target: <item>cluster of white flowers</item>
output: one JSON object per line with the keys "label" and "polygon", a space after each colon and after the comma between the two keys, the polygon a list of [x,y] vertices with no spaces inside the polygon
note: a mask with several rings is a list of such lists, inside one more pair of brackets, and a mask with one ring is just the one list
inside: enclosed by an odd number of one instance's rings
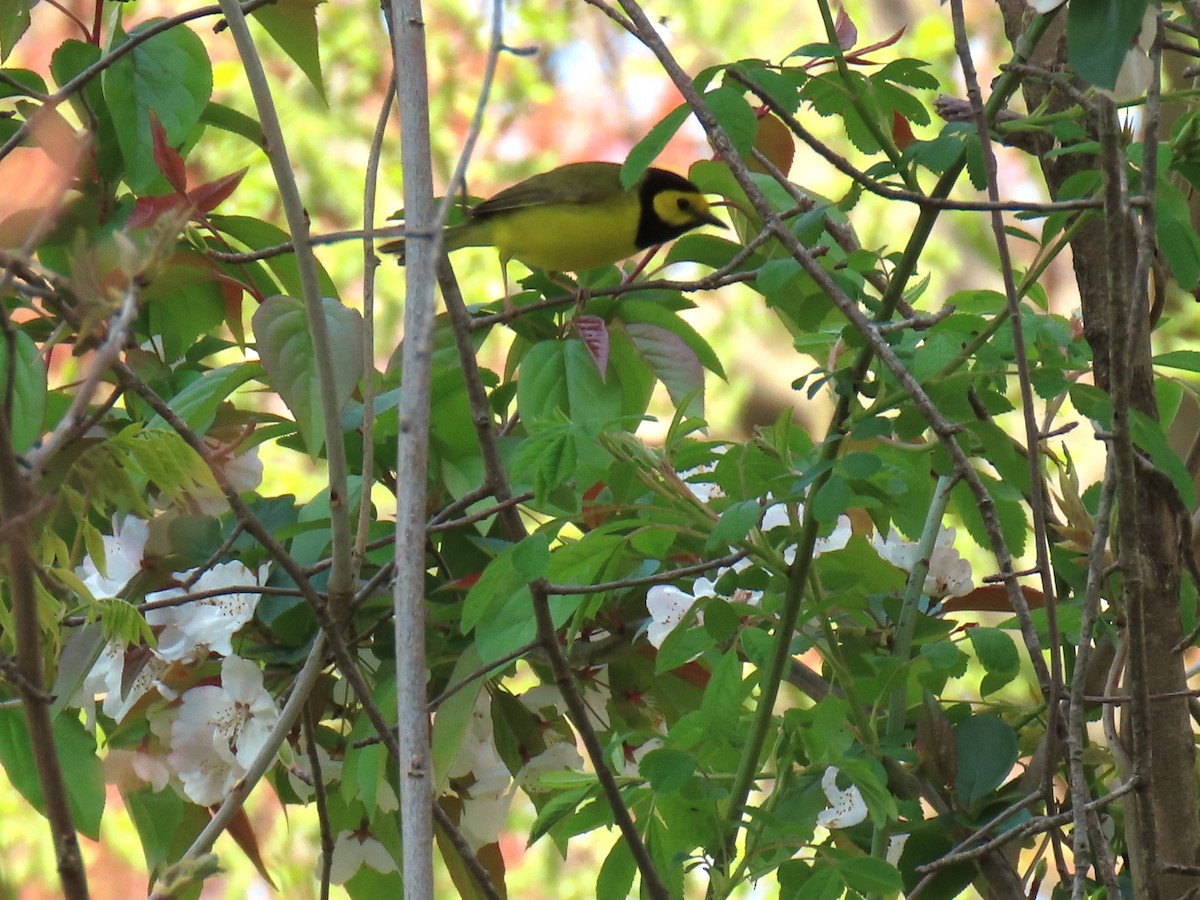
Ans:
{"label": "cluster of white flowers", "polygon": [[[928,561],[928,568],[922,591],[932,599],[936,600],[966,595],[974,588],[973,573],[969,562],[960,556],[954,546],[956,531],[952,528],[941,528]],[[889,532],[887,536],[873,535],[872,544],[879,556],[903,571],[911,573],[919,560],[919,548],[917,543],[904,540],[898,534]]]}
{"label": "cluster of white flowers", "polygon": [[[491,696],[487,690],[481,690],[476,699],[467,734],[447,774],[461,785],[456,791],[462,805],[460,829],[473,851],[496,842],[505,824],[513,798],[518,787],[528,794],[540,790],[539,779],[548,772],[581,770],[584,760],[573,743],[562,741],[549,743],[544,751],[525,762],[514,778],[496,750],[491,713]],[[525,692],[520,698],[529,709],[538,714],[552,706],[559,715],[563,708],[561,696],[553,686],[542,685]]]}
{"label": "cluster of white flowers", "polygon": [[[739,589],[728,595],[719,593],[716,586],[728,571],[742,573],[752,566],[751,560],[744,558],[731,566],[718,568],[715,581],[705,577],[696,578],[690,591],[671,585],[654,585],[647,591],[646,603],[650,619],[647,626],[647,638],[654,647],[660,648],[667,636],[687,618],[698,601],[719,597],[734,603],[757,606],[761,600],[761,592]],[[966,595],[974,588],[971,566],[954,548],[955,529],[941,528],[931,553],[923,590],[933,600]],[[910,574],[919,560],[918,543],[906,541],[895,532],[885,535],[873,534],[872,545],[881,558]],[[769,493],[763,501],[765,508],[758,527],[765,536],[782,527],[794,533],[804,516],[804,504],[796,504],[794,514],[787,504],[774,502]],[[707,481],[717,466],[713,463],[680,474],[681,480],[694,497],[704,503],[726,495],[719,486]],[[830,535],[817,539],[812,557],[845,548],[853,534],[849,517],[841,515]],[[789,566],[795,561],[796,545],[791,543],[782,550],[783,559]],[[703,625],[704,616],[702,608],[693,615],[695,625]]]}
{"label": "cluster of white flowers", "polygon": [[[158,753],[148,740],[136,752],[109,754],[110,775],[124,779],[136,778],[161,791],[173,777],[188,800],[207,807],[221,802],[246,773],[279,716],[272,696],[264,689],[260,667],[233,654],[232,638],[252,617],[261,594],[253,590],[233,591],[233,587],[256,588],[266,580],[266,567],[255,573],[239,562],[227,562],[205,569],[175,573],[175,579],[189,589],[173,588],[146,595],[148,604],[163,604],[145,611],[145,620],[158,635],[157,647],[128,646],[116,641],[106,644],[73,700],[93,722],[98,698],[104,714],[120,723],[135,707],[147,709],[151,732],[161,743]],[[86,588],[98,599],[117,597],[142,570],[146,544],[151,531],[149,522],[128,517],[103,539],[103,559],[86,558],[76,572]],[[178,694],[163,680],[172,667],[191,667],[207,661],[213,654],[222,658],[219,684],[198,684]],[[185,599],[193,594],[212,594],[195,600]],[[187,680],[185,675],[172,679],[176,684]]]}
{"label": "cluster of white flowers", "polygon": [[[753,562],[744,558],[730,566],[718,568],[715,580],[702,576],[693,582],[691,592],[672,585],[655,585],[648,590],[646,602],[650,620],[647,626],[647,637],[653,646],[660,648],[664,640],[687,616],[697,601],[719,597],[733,603],[757,606],[762,598],[762,592],[737,588],[731,595],[718,593],[716,586],[729,571],[740,573],[752,568]],[[758,528],[765,536],[780,528],[796,529],[797,522],[803,519],[804,509],[803,504],[796,504],[795,522],[788,504],[774,502],[770,493],[763,500],[764,509]],[[709,478],[715,470],[716,462],[680,473],[680,478],[689,492],[703,504],[725,496],[723,490]],[[853,533],[848,516],[841,515],[830,535],[818,539],[814,547],[814,558],[824,553],[844,549]],[[788,566],[794,562],[797,546],[793,543],[783,548],[781,556]],[[703,611],[697,611],[695,618],[696,625],[703,625]],[[725,448],[717,447],[715,453],[722,454]]]}

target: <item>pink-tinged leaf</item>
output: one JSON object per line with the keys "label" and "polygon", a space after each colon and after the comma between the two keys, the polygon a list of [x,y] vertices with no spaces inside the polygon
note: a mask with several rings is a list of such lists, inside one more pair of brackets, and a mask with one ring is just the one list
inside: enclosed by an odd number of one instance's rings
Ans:
{"label": "pink-tinged leaf", "polygon": [[196,208],[200,214],[206,214],[211,211],[231,195],[247,172],[249,168],[244,168],[238,171],[195,188],[187,193],[188,198]]}
{"label": "pink-tinged leaf", "polygon": [[226,833],[230,835],[249,861],[253,864],[259,875],[270,884],[272,888],[276,888],[275,884],[271,878],[261,855],[259,844],[253,824],[244,809],[239,809],[226,829]]}
{"label": "pink-tinged leaf", "polygon": [[884,40],[863,47],[856,51],[855,55],[856,57],[873,51],[892,46],[900,39],[906,29],[902,27]]}
{"label": "pink-tinged leaf", "polygon": [[249,284],[244,284],[229,276],[218,272],[216,276],[221,291],[225,309],[225,320],[236,342],[241,346],[245,346],[245,336],[242,309],[242,302],[245,292],[251,292],[260,304],[264,299],[259,291]]}
{"label": "pink-tinged leaf", "polygon": [[646,323],[635,322],[624,325],[640,355],[657,378],[663,383],[676,406],[688,401],[688,412],[702,416],[704,405],[704,371],[700,360],[694,351],[678,335],[659,326]]}
{"label": "pink-tinged leaf", "polygon": [[151,113],[150,117],[153,145],[153,154],[156,166],[173,189],[180,193],[185,193],[187,189],[187,182],[185,166],[182,157],[170,144],[165,130],[158,117]]}
{"label": "pink-tinged leaf", "polygon": [[896,147],[902,151],[911,145],[915,140],[910,124],[906,118],[897,111],[893,111],[893,119],[892,136]]}
{"label": "pink-tinged leaf", "polygon": [[605,379],[608,365],[610,346],[610,338],[607,326],[603,319],[595,315],[579,314],[572,319],[572,324],[582,340],[585,347],[596,366],[601,382]]}
{"label": "pink-tinged leaf", "polygon": [[839,7],[838,15],[835,24],[835,32],[840,47],[844,52],[854,47],[858,39],[857,29],[844,7]]}
{"label": "pink-tinged leaf", "polygon": [[155,196],[141,197],[136,200],[134,209],[126,223],[126,228],[135,229],[153,225],[164,215],[174,212],[188,201],[177,195],[167,195],[165,196]]}

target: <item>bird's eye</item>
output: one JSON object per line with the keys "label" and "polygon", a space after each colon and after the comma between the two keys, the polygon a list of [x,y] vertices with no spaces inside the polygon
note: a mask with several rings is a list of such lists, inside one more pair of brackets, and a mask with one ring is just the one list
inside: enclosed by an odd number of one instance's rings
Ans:
{"label": "bird's eye", "polygon": [[681,197],[677,199],[677,206],[680,211],[687,211],[690,209],[691,205],[689,200]]}

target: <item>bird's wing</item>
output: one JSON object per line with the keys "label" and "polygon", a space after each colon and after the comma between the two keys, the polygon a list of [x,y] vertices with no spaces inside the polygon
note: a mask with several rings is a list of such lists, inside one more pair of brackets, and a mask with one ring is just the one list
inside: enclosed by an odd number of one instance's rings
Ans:
{"label": "bird's wing", "polygon": [[562,204],[587,204],[610,198],[615,194],[623,193],[620,184],[620,165],[615,163],[590,162],[570,164],[533,176],[502,191],[472,208],[470,215],[474,218],[489,216],[500,212],[553,203]]}

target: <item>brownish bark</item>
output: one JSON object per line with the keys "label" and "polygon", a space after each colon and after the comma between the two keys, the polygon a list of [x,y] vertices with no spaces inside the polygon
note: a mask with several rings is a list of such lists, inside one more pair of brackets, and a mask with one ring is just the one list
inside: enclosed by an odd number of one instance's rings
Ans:
{"label": "brownish bark", "polygon": [[[1123,550],[1125,590],[1130,659],[1125,685],[1132,701],[1124,710],[1123,731],[1133,753],[1133,772],[1143,780],[1136,803],[1129,804],[1127,835],[1137,897],[1178,898],[1200,888],[1200,877],[1163,870],[1168,865],[1195,865],[1200,838],[1195,761],[1195,741],[1185,697],[1168,695],[1186,690],[1184,662],[1174,648],[1181,639],[1180,596],[1181,540],[1179,506],[1170,483],[1147,465],[1127,465],[1128,494],[1137,509],[1121,511],[1137,528],[1125,528]],[[1137,254],[1135,221],[1109,213],[1083,226],[1071,244],[1073,265],[1079,289],[1085,338],[1092,349],[1096,385],[1127,397],[1128,407],[1157,419],[1148,329],[1145,321],[1131,333],[1114,333],[1112,321],[1127,321],[1128,303],[1145,303],[1145,292],[1131,280]],[[1057,197],[1066,179],[1077,172],[1099,167],[1097,156],[1065,155],[1040,161],[1051,197]],[[1075,105],[1073,97],[1039,79],[1027,79],[1023,89],[1030,110],[1045,100],[1051,113]],[[1039,47],[1036,64],[1061,73],[1066,65],[1063,14]],[[1019,34],[1029,13],[1025,0],[999,0],[1010,41]],[[1129,353],[1127,369],[1112,353]],[[1123,375],[1125,384],[1114,390],[1113,377]],[[1110,304],[1120,304],[1114,319]],[[1148,305],[1138,315],[1148,316]]]}

